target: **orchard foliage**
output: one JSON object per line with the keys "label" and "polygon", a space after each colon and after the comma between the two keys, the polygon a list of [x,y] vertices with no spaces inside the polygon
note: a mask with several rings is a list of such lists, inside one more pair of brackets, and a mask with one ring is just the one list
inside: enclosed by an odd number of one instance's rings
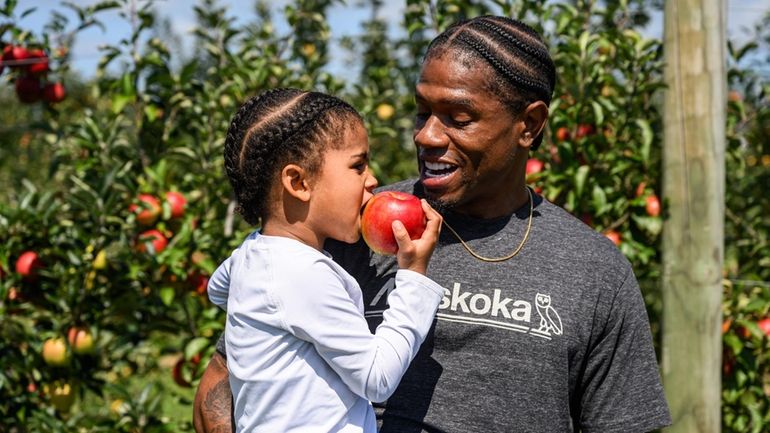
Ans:
{"label": "orchard foliage", "polygon": [[[251,229],[234,212],[235,204],[223,169],[222,148],[230,118],[243,99],[269,88],[287,86],[321,90],[342,96],[362,112],[369,129],[375,173],[382,184],[417,174],[412,142],[413,88],[421,56],[433,36],[459,18],[491,13],[521,18],[545,34],[557,66],[558,81],[543,145],[531,155],[527,178],[535,189],[614,241],[633,264],[645,294],[656,338],[660,330],[660,236],[667,208],[661,197],[662,43],[641,33],[650,11],[643,1],[608,2],[511,0],[479,1],[408,0],[396,34],[382,17],[389,1],[363,1],[370,14],[356,36],[337,37],[328,18],[334,8],[353,8],[340,1],[292,0],[278,11],[267,1],[257,2],[247,24],[237,24],[231,12],[215,0],[194,2],[197,24],[191,34],[195,49],[190,59],[180,55],[177,40],[154,13],[152,1],[116,0],[83,7],[63,1],[41,35],[20,27],[25,15],[42,13],[8,0],[0,10],[0,46],[5,54],[0,79],[0,231],[0,424],[13,432],[82,431],[139,432],[190,431],[192,393],[223,328],[224,315],[205,298],[206,278]],[[770,183],[770,115],[767,78],[752,72],[751,59],[767,62],[768,34],[759,30],[755,42],[743,47],[731,46],[726,219],[724,431],[761,431],[770,425],[770,369],[766,318],[770,310],[769,220],[770,201],[763,192]],[[94,78],[85,82],[70,70],[71,45],[82,29],[104,27],[103,16],[118,12],[132,27],[115,45],[105,46]],[[18,93],[30,76],[42,83],[62,83],[67,92],[55,101]],[[330,61],[343,55],[348,76],[332,73]]]}

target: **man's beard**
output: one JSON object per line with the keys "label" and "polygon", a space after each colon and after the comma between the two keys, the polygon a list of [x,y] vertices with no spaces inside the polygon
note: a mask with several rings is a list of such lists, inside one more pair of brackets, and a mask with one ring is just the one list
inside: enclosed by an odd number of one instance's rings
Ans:
{"label": "man's beard", "polygon": [[444,215],[447,211],[451,211],[457,204],[457,201],[453,200],[444,200],[436,198],[431,197],[426,193],[426,199],[432,208],[436,210],[440,214]]}

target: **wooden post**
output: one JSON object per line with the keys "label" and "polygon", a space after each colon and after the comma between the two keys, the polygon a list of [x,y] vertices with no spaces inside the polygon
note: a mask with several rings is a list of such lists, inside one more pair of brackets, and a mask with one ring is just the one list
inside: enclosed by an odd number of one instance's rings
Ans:
{"label": "wooden post", "polygon": [[664,143],[663,197],[666,204],[666,217],[663,233],[663,321],[662,376],[674,423],[666,432],[684,432],[717,433],[721,428],[721,314],[724,218],[726,86],[725,2],[721,0],[670,0],[665,2],[664,29],[665,70]]}

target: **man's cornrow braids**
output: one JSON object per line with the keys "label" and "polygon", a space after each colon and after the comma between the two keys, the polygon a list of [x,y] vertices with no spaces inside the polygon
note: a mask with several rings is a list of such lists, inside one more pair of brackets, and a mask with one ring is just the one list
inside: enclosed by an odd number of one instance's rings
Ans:
{"label": "man's cornrow braids", "polygon": [[531,79],[515,70],[508,67],[502,62],[498,58],[495,54],[491,52],[483,42],[474,36],[466,33],[459,33],[456,38],[471,47],[510,82],[516,87],[521,86],[543,98],[546,102],[550,102],[550,97],[547,84],[538,80]]}
{"label": "man's cornrow braids", "polygon": [[[531,61],[537,62],[546,73],[548,82],[541,85],[545,91],[542,96],[548,104],[551,98],[551,93],[555,83],[555,66],[552,61],[548,52],[544,47],[528,44],[521,40],[505,29],[491,22],[484,20],[479,20],[474,22],[481,26],[485,27],[492,32],[494,38],[499,42],[506,41]],[[530,28],[524,24],[514,20],[511,25],[532,37],[535,41],[541,41],[536,33]]]}

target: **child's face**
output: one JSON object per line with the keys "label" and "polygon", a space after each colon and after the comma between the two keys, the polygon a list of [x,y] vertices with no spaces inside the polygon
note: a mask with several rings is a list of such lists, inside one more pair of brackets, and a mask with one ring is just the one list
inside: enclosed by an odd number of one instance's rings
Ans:
{"label": "child's face", "polygon": [[360,236],[362,206],[372,197],[372,191],[377,185],[377,181],[371,173],[368,166],[369,148],[367,132],[361,122],[357,122],[345,129],[343,136],[343,145],[338,149],[332,149],[324,151],[322,167],[313,184],[309,215],[315,232],[323,237],[350,243],[356,242]]}

